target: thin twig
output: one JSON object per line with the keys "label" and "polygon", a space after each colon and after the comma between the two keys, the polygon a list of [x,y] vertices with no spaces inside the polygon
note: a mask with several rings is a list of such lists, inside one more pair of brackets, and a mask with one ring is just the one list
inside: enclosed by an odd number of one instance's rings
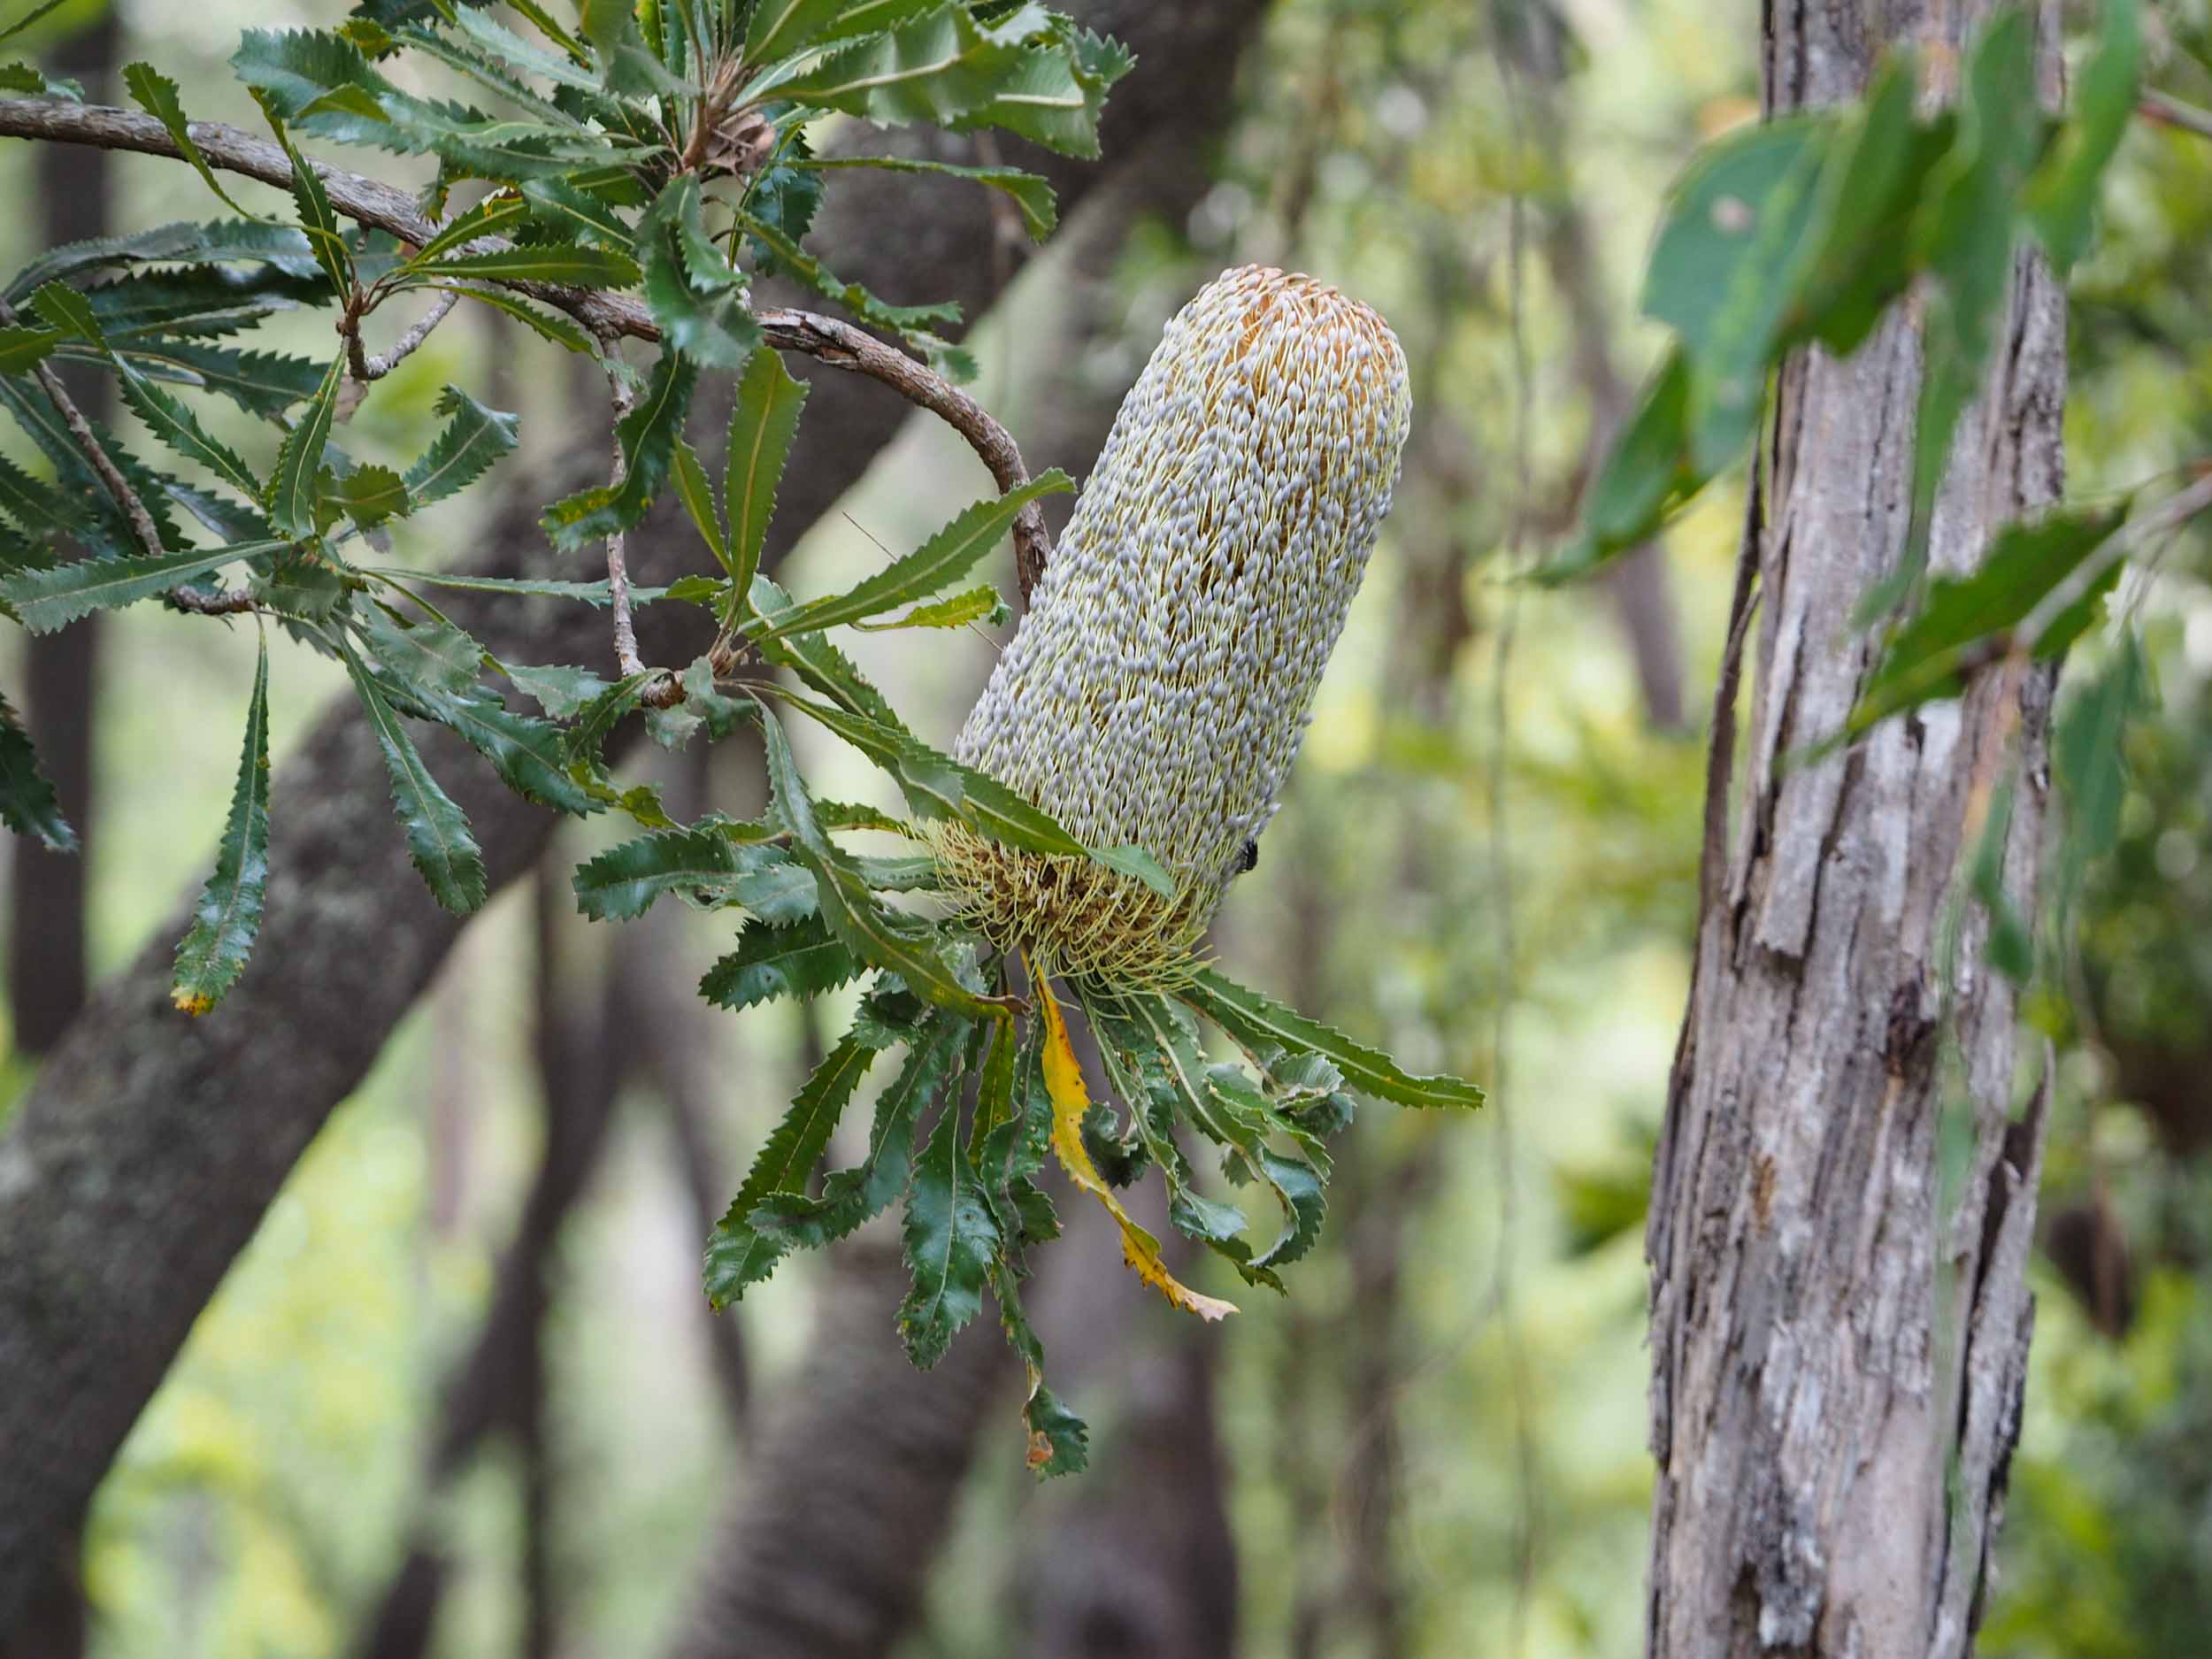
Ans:
{"label": "thin twig", "polygon": [[[1027,481],[1028,474],[1010,434],[979,404],[933,371],[852,326],[799,311],[779,310],[759,314],[770,343],[882,381],[955,427],[982,459],[1002,492]],[[181,159],[181,151],[158,120],[128,111],[52,100],[0,98],[0,136],[85,144]],[[350,219],[420,247],[438,232],[406,193],[365,176],[313,162],[333,208]],[[500,284],[561,310],[601,340],[623,337],[657,342],[661,334],[644,303],[626,295],[519,280]],[[188,132],[208,164],[288,190],[293,179],[290,162],[280,146],[224,123],[193,122]],[[1041,510],[1033,503],[1015,523],[1018,574],[1025,602],[1050,555],[1050,545]],[[486,238],[486,248],[505,245],[498,239]]]}
{"label": "thin twig", "polygon": [[457,305],[461,295],[458,289],[443,289],[429,310],[399,336],[389,351],[375,357],[365,357],[357,325],[347,334],[351,373],[357,381],[371,381],[383,378],[422,345]]}
{"label": "thin twig", "polygon": [[2146,88],[2139,96],[2136,112],[2144,119],[2157,124],[2187,131],[2200,136],[2212,138],[2212,112],[2182,102],[2159,91]]}
{"label": "thin twig", "polygon": [[[623,533],[618,530],[607,538],[607,557],[615,651],[618,672],[626,679],[648,672],[638,653]],[[610,486],[618,490],[626,480],[627,467],[618,430],[620,421],[628,413],[634,400],[633,393],[621,374],[611,341],[603,341],[617,429],[613,442]]]}

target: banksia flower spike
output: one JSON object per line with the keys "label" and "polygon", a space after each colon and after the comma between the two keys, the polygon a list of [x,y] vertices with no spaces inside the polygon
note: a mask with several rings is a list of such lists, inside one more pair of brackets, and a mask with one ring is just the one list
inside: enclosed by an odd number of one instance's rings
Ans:
{"label": "banksia flower spike", "polygon": [[1038,971],[1138,987],[1170,984],[1191,972],[1192,949],[1274,810],[1319,680],[1390,503],[1410,413],[1405,359],[1396,338],[1375,311],[1309,276],[1250,265],[1224,273],[1178,313],[1125,403],[1027,616],[959,735],[957,756],[1023,792],[1089,847],[1141,846],[1173,879],[1173,899],[1089,858],[1019,852],[946,822],[934,837],[955,902],[995,944],[1028,950]]}

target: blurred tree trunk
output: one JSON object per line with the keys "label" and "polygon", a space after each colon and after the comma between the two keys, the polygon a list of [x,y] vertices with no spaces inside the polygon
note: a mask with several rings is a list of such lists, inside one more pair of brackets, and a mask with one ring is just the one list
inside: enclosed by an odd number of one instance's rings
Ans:
{"label": "blurred tree trunk", "polygon": [[[52,1048],[83,1006],[88,993],[85,862],[89,854],[95,805],[92,787],[97,626],[78,626],[49,634],[28,636],[25,648],[28,717],[42,767],[56,788],[62,808],[86,843],[76,855],[53,854],[28,837],[14,837],[7,970],[14,1046],[21,1052],[42,1056]],[[105,235],[110,228],[111,154],[93,147],[49,145],[36,152],[36,183],[44,244],[51,246]],[[50,54],[57,72],[82,81],[88,98],[100,99],[110,91],[120,52],[121,26],[111,5]],[[110,377],[92,371],[64,371],[78,405],[95,421],[110,419],[114,397]]]}
{"label": "blurred tree trunk", "polygon": [[[1897,557],[1906,515],[1921,341],[1902,306],[1851,360],[1801,354],[1782,373],[1765,480],[1753,499],[1716,717],[1698,956],[1655,1174],[1650,1224],[1655,1490],[1648,1651],[1665,1659],[1763,1655],[1958,1656],[1971,1650],[2017,1428],[2033,1307],[2024,1282],[2044,1128],[2040,1095],[2013,1122],[2014,989],[1982,960],[1987,918],[1970,907],[1947,1010],[1939,1005],[1943,912],[1963,842],[1978,833],[1991,782],[2016,730],[2020,782],[2003,862],[2016,903],[2031,902],[2047,780],[2044,749],[2054,672],[1983,677],[1962,703],[1929,705],[1817,764],[1785,764],[1790,750],[1841,726],[1870,670],[1877,642],[1848,620],[1858,597]],[[1985,396],[1962,425],[1933,524],[1937,568],[1970,566],[1994,526],[2060,495],[2066,337],[2064,296],[2037,254],[2022,252]],[[1889,0],[1879,8],[1767,7],[1765,97],[1776,113],[1855,97],[1885,45],[1911,39],[1945,65],[1992,5]],[[1738,653],[1755,587],[1763,610],[1740,838],[1729,849],[1725,828]],[[2056,4],[2041,5],[2043,93],[2057,97]],[[1939,1179],[1938,1140],[1952,1141],[1963,1179]]]}
{"label": "blurred tree trunk", "polygon": [[[0,1629],[8,1629],[226,1271],[326,1114],[356,1086],[461,930],[424,892],[396,834],[362,835],[364,822],[387,823],[384,766],[367,725],[348,706],[321,724],[273,780],[273,872],[257,958],[215,1019],[184,1021],[169,1004],[170,963],[182,909],[73,1024],[0,1138]],[[1104,164],[1021,155],[1053,180],[1066,213],[1102,182],[1160,162],[1155,137],[1208,130],[1224,115],[1235,42],[1257,12],[1256,0],[1171,8],[1133,0],[1090,0],[1078,13],[1128,42],[1147,63],[1118,88],[1106,113]],[[856,173],[839,187],[853,209],[837,219],[838,269],[878,291],[956,299],[978,317],[996,294],[998,222],[983,190]],[[815,389],[780,495],[773,544],[784,547],[833,503],[910,411],[886,388],[807,365]],[[425,757],[471,817],[495,888],[532,870],[557,818],[511,795],[445,733],[424,733]],[[582,605],[454,606],[497,654],[524,662],[605,663],[611,653],[605,616]],[[574,574],[551,566],[535,517],[552,488],[513,505],[487,540],[486,573]],[[668,579],[692,535],[664,514],[633,540],[633,575],[642,583]],[[688,661],[704,641],[646,641],[656,661]]]}
{"label": "blurred tree trunk", "polygon": [[[96,667],[102,626],[96,616],[55,634],[27,636],[24,648],[27,715],[46,773],[82,844],[75,855],[54,854],[29,837],[12,837],[7,979],[13,1046],[20,1053],[42,1056],[53,1048],[81,1010],[88,995],[86,865],[96,846],[93,738],[96,715]],[[12,1628],[0,1617],[0,1659],[74,1659],[85,1650],[87,1617],[81,1581],[81,1517],[60,1535],[26,1618]],[[43,147],[36,157],[36,184],[44,244],[53,246],[108,234],[111,177],[109,152],[90,147]],[[50,54],[57,73],[79,79],[92,100],[110,96],[121,55],[122,25],[111,4]],[[64,370],[73,395],[89,419],[104,421],[112,416],[112,383],[104,373]]]}

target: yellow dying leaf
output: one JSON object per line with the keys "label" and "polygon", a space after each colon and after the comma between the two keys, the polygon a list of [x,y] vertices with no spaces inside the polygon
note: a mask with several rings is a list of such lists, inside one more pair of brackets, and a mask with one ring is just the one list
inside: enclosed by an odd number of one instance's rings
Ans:
{"label": "yellow dying leaf", "polygon": [[202,995],[196,995],[180,987],[173,989],[173,1002],[179,1010],[196,1018],[208,1012],[213,1006],[212,999]]}
{"label": "yellow dying leaf", "polygon": [[1032,969],[1032,975],[1045,1026],[1044,1078],[1054,1110],[1051,1142],[1062,1167],[1078,1187],[1097,1198],[1112,1216],[1121,1233],[1125,1261],[1142,1280],[1158,1289],[1173,1305],[1210,1321],[1237,1311],[1235,1304],[1194,1292],[1173,1277],[1163,1259],[1157,1240],[1131,1217],[1099,1174],[1080,1139],[1080,1125],[1091,1104],[1079,1064],[1072,1050],[1064,1018],[1047,981]]}

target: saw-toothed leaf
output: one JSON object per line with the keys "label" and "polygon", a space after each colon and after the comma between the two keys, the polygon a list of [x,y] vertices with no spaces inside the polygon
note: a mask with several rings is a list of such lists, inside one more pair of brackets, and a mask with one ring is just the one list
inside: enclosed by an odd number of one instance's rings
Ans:
{"label": "saw-toothed leaf", "polygon": [[252,89],[280,146],[284,149],[292,168],[291,188],[302,230],[334,296],[342,300],[351,293],[354,282],[351,252],[319,174],[293,143],[278,107],[257,87]]}
{"label": "saw-toothed leaf", "polygon": [[680,439],[677,444],[672,477],[678,495],[701,535],[720,564],[728,565],[727,541],[721,526],[718,509],[702,462],[689,445]]}
{"label": "saw-toothed leaf", "polygon": [[182,457],[206,466],[250,501],[260,500],[265,487],[237,452],[206,431],[188,405],[142,376],[123,357],[112,356],[124,400],[157,438]]}
{"label": "saw-toothed leaf", "polygon": [[204,223],[174,222],[128,235],[83,240],[50,250],[24,267],[7,283],[6,296],[17,301],[49,281],[108,266],[153,263],[246,262],[270,265],[294,277],[312,277],[320,270],[306,234],[293,226],[248,219]]}
{"label": "saw-toothed leaf", "polygon": [[780,996],[810,997],[848,983],[864,971],[864,965],[831,933],[818,915],[780,928],[751,922],[740,933],[736,949],[718,960],[700,980],[700,995],[715,1006],[737,1010]]}
{"label": "saw-toothed leaf", "polygon": [[610,683],[591,671],[578,666],[557,664],[535,665],[508,664],[503,665],[511,682],[538,703],[547,714],[556,719],[569,719],[610,688]]}
{"label": "saw-toothed leaf", "polygon": [[483,905],[488,887],[481,854],[464,812],[436,782],[365,663],[343,635],[330,635],[342,657],[383,755],[393,791],[396,811],[404,829],[411,861],[441,905],[457,914],[469,914]]}
{"label": "saw-toothed leaf", "polygon": [[831,841],[819,826],[780,721],[763,706],[761,713],[772,795],[772,817],[792,835],[794,855],[816,876],[821,910],[835,935],[866,963],[897,973],[911,990],[935,1003],[972,1018],[1005,1003],[1004,998],[980,996],[961,982],[938,950],[936,930],[927,923],[886,909],[876,899],[857,864]]}
{"label": "saw-toothed leaf", "polygon": [[144,61],[126,65],[123,73],[125,83],[134,101],[162,124],[185,159],[194,167],[209,188],[235,212],[247,212],[226,191],[190,135],[188,120],[181,104],[180,88],[175,81]]}
{"label": "saw-toothed leaf", "polygon": [[887,631],[916,628],[949,628],[983,622],[1000,626],[1010,618],[1010,611],[995,588],[987,586],[966,590],[940,602],[920,605],[899,616],[881,621],[856,621],[852,626],[864,631]]}
{"label": "saw-toothed leaf", "polygon": [[483,648],[457,625],[433,616],[403,625],[377,605],[358,607],[362,628],[377,661],[406,688],[426,693],[461,692],[474,683],[482,669]]}
{"label": "saw-toothed leaf", "polygon": [[843,39],[890,28],[941,4],[943,0],[762,0],[753,9],[745,44],[745,61],[764,65],[789,57],[804,48],[825,46]]}
{"label": "saw-toothed leaf", "polygon": [[730,424],[722,493],[730,524],[726,566],[738,597],[748,603],[779,487],[809,388],[788,373],[777,351],[764,346],[755,349],[740,380]]}
{"label": "saw-toothed leaf", "polygon": [[721,1309],[738,1300],[749,1286],[766,1278],[787,1246],[785,1237],[757,1232],[749,1217],[776,1192],[801,1193],[878,1050],[848,1035],[811,1073],[753,1164],[742,1186],[708,1240],[705,1260],[705,1288],[711,1304]]}
{"label": "saw-toothed leaf", "polygon": [[1015,166],[968,166],[911,157],[814,157],[790,165],[814,171],[856,167],[947,176],[984,185],[1003,192],[1018,208],[1026,230],[1033,242],[1043,242],[1057,226],[1056,197],[1048,180]]}
{"label": "saw-toothed leaf", "polygon": [[576,869],[572,879],[580,913],[594,920],[623,920],[639,917],[660,897],[677,894],[697,894],[711,899],[726,898],[740,878],[784,858],[780,849],[737,844],[712,827],[695,827],[650,833],[609,849]]}
{"label": "saw-toothed leaf", "polygon": [[989,1279],[1010,1346],[1024,1362],[1027,1387],[1022,1409],[1028,1437],[1026,1464],[1041,1479],[1081,1472],[1087,1465],[1087,1426],[1045,1385],[1043,1351],[1019,1299],[1018,1273],[1002,1258],[992,1265]]}
{"label": "saw-toothed leaf", "polygon": [[103,557],[48,569],[22,571],[0,581],[0,600],[12,607],[23,626],[34,634],[50,633],[95,611],[124,607],[194,580],[234,562],[257,562],[288,547],[282,541],[258,541],[212,549],[196,549],[156,557]]}
{"label": "saw-toothed leaf", "polygon": [[934,325],[958,323],[962,312],[957,303],[946,302],[902,306],[885,302],[860,283],[845,281],[774,227],[747,213],[739,216],[749,234],[769,253],[773,272],[793,277],[872,325],[912,339]]}
{"label": "saw-toothed leaf", "polygon": [[371,528],[394,517],[403,517],[412,511],[415,503],[400,475],[379,464],[366,464],[355,467],[337,480],[326,499],[364,529]]}
{"label": "saw-toothed leaf", "polygon": [[746,281],[718,252],[705,232],[697,178],[687,173],[669,182],[640,223],[636,238],[643,294],[669,348],[690,360],[710,367],[735,369],[759,346],[761,329],[747,303]]}
{"label": "saw-toothed leaf", "polygon": [[195,1015],[208,1012],[235,981],[246,965],[261,923],[269,869],[268,655],[265,636],[261,641],[237,779],[214,870],[198,900],[190,929],[177,948],[173,975],[173,999],[178,1008]]}
{"label": "saw-toothed leaf", "polygon": [[590,335],[567,318],[533,304],[516,295],[497,288],[442,282],[432,285],[444,291],[458,293],[489,305],[525,324],[545,340],[584,357],[597,357],[599,349]]}
{"label": "saw-toothed leaf", "polygon": [[499,696],[483,690],[404,692],[395,687],[390,695],[405,711],[445,726],[489,760],[503,782],[523,797],[572,816],[588,816],[598,810],[602,803],[572,775],[565,733],[549,722],[508,710]]}
{"label": "saw-toothed leaf", "polygon": [[403,269],[411,275],[465,280],[538,281],[596,288],[626,288],[639,280],[638,265],[628,255],[597,246],[532,244],[473,252],[451,252],[411,261]]}
{"label": "saw-toothed leaf", "polygon": [[912,1165],[902,1223],[903,1254],[911,1276],[911,1287],[898,1310],[898,1325],[910,1358],[918,1368],[928,1369],[942,1357],[954,1336],[980,1312],[985,1278],[1002,1245],[993,1211],[960,1135],[957,1096],[948,1099],[936,1127]]}
{"label": "saw-toothed leaf", "polygon": [[841,594],[807,602],[763,629],[757,638],[812,632],[874,616],[926,597],[963,576],[981,558],[995,548],[1021,511],[1032,500],[1073,488],[1072,480],[1056,467],[1004,495],[972,504],[918,549]]}
{"label": "saw-toothed leaf", "polygon": [[343,359],[330,364],[321,385],[280,449],[266,501],[272,520],[277,529],[302,540],[319,534],[318,479],[334,419],[338,393],[343,380]]}
{"label": "saw-toothed leaf", "polygon": [[38,770],[34,745],[15,710],[0,696],[0,818],[14,833],[36,840],[55,853],[74,853],[79,848],[79,838],[61,813],[58,796],[50,782]]}
{"label": "saw-toothed leaf", "polygon": [[826,1176],[818,1200],[788,1189],[771,1193],[749,1214],[755,1229],[787,1248],[814,1248],[847,1235],[887,1209],[908,1185],[917,1127],[930,1102],[942,1094],[949,1098],[969,1028],[965,1021],[934,1010],[911,1041],[902,1071],[879,1097],[865,1155],[861,1164]]}
{"label": "saw-toothed leaf", "polygon": [[305,358],[257,351],[242,351],[195,341],[140,340],[118,348],[121,357],[146,377],[206,389],[227,396],[246,412],[264,419],[277,420],[293,404],[315,395],[326,372],[325,365]]}
{"label": "saw-toothed leaf", "polygon": [[1418,1077],[1405,1072],[1391,1057],[1209,969],[1201,969],[1178,995],[1248,1050],[1272,1048],[1310,1051],[1325,1056],[1340,1069],[1349,1086],[1380,1099],[1416,1108],[1479,1107],[1486,1098],[1479,1087],[1451,1076]]}
{"label": "saw-toothed leaf", "polygon": [[519,417],[494,410],[475,401],[458,387],[448,384],[437,403],[436,412],[449,421],[426,451],[408,468],[403,480],[417,506],[426,506],[449,496],[467,486],[517,446]]}
{"label": "saw-toothed leaf", "polygon": [[698,374],[696,366],[674,352],[664,352],[657,363],[647,388],[616,428],[626,470],[622,482],[593,488],[556,502],[543,515],[541,521],[557,547],[570,552],[636,525],[664,486]]}

